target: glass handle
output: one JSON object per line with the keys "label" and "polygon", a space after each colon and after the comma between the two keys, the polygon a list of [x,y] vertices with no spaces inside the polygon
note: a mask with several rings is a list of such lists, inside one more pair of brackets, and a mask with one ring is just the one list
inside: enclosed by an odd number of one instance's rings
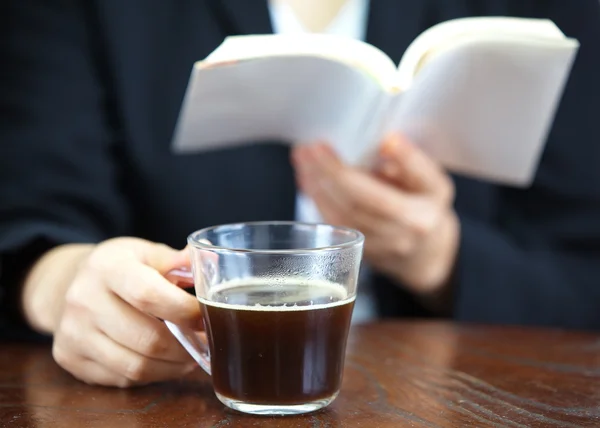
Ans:
{"label": "glass handle", "polygon": [[[211,375],[211,368],[209,348],[205,338],[202,338],[199,333],[189,328],[179,326],[167,320],[163,320],[169,330],[205,372]],[[193,286],[193,276],[191,270],[184,268],[180,268],[169,271],[165,276],[170,281],[180,286],[187,284]]]}

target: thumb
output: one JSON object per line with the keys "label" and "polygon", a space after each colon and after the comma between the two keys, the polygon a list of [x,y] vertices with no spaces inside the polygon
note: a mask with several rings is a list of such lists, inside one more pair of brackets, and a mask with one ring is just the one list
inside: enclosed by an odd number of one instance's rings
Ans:
{"label": "thumb", "polygon": [[137,250],[139,256],[144,264],[153,268],[163,275],[176,268],[189,267],[190,263],[190,259],[188,254],[187,247],[182,250],[177,250],[165,244],[149,242],[147,240],[147,245],[140,246]]}
{"label": "thumb", "polygon": [[380,148],[376,172],[386,180],[399,187],[410,192],[430,194],[444,199],[449,198],[452,193],[452,184],[449,177],[441,167],[421,150],[401,134],[392,134],[384,139]]}

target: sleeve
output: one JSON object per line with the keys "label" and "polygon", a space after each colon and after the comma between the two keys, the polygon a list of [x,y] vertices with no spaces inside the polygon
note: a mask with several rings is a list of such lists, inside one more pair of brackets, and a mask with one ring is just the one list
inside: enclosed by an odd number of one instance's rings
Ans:
{"label": "sleeve", "polygon": [[0,7],[0,55],[2,62],[0,69],[0,332],[10,332],[21,327],[18,301],[19,283],[31,263],[44,252],[56,245],[67,243],[91,243],[126,233],[128,229],[128,214],[126,205],[119,191],[118,151],[116,146],[118,131],[113,117],[106,113],[111,102],[107,92],[98,41],[98,34],[91,29],[90,1],[64,0],[47,1],[35,0],[4,1]]}
{"label": "sleeve", "polygon": [[550,18],[569,36],[577,38],[581,45],[533,186],[528,190],[502,189],[497,223],[490,225],[461,216],[462,239],[457,266],[457,286],[454,309],[456,319],[467,321],[544,325],[588,329],[600,329],[600,125],[600,85],[597,80],[600,76],[600,3],[596,0],[579,0],[568,2],[557,0],[532,2],[544,8],[538,16]]}

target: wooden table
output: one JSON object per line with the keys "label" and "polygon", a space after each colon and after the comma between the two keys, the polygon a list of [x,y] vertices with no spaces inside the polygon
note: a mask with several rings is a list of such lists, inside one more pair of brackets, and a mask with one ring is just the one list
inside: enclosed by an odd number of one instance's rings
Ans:
{"label": "wooden table", "polygon": [[175,382],[128,390],[91,387],[74,380],[54,364],[48,347],[17,344],[2,344],[0,355],[0,427],[115,427],[211,427],[215,428],[236,427],[445,427],[454,426],[561,427],[600,426],[600,335],[560,331],[458,325],[441,323],[390,323],[355,327],[350,338],[343,389],[336,401],[324,411],[299,417],[257,417],[242,415],[225,409],[213,395],[209,379],[201,374]]}

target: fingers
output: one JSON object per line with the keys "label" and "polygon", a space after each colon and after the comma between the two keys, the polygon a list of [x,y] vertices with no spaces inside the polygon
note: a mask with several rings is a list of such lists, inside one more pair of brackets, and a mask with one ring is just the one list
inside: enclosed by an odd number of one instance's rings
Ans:
{"label": "fingers", "polygon": [[372,242],[385,242],[391,235],[395,235],[394,244],[397,253],[407,253],[413,248],[419,237],[428,233],[439,221],[440,217],[445,211],[444,204],[427,194],[416,194],[400,189],[388,181],[384,181],[365,171],[344,165],[326,145],[299,146],[293,151],[292,161],[295,167],[299,186],[306,194],[314,200],[325,220],[329,222],[359,229],[368,236],[365,252]]}
{"label": "fingers", "polygon": [[124,387],[145,384],[178,378],[196,369],[196,363],[177,363],[152,359],[137,353],[119,344],[97,330],[86,331],[85,342],[75,335],[64,337],[54,343],[53,356],[56,362],[79,379],[91,384],[110,385]]}
{"label": "fingers", "polygon": [[85,281],[95,277],[111,291],[138,310],[155,317],[196,329],[201,325],[199,306],[195,298],[185,291],[173,284],[163,276],[169,271],[189,264],[188,251],[177,251],[165,245],[134,238],[118,238],[103,242],[90,256],[79,275]]}
{"label": "fingers", "polygon": [[158,360],[146,357],[133,351],[119,344],[97,330],[96,334],[90,338],[90,346],[88,351],[84,355],[91,359],[102,362],[105,367],[129,380],[136,385],[169,380],[178,378],[192,371],[197,367],[196,363],[191,362],[185,363],[180,363]]}
{"label": "fingers", "polygon": [[317,146],[313,148],[300,148],[294,152],[293,160],[297,173],[298,182],[303,191],[314,200],[322,214],[328,221],[339,223],[351,218],[353,223],[345,225],[367,230],[376,226],[380,227],[382,222],[394,221],[406,211],[406,197],[392,186],[377,179],[366,172],[345,166],[340,162],[332,151],[325,146]]}
{"label": "fingers", "polygon": [[123,237],[110,239],[99,244],[90,256],[89,265],[99,271],[104,271],[118,263],[127,260],[133,260],[151,267],[164,275],[169,270],[189,265],[189,260],[188,253],[185,249],[178,251],[166,245],[152,242],[138,238]]}
{"label": "fingers", "polygon": [[108,386],[114,386],[122,388],[126,388],[132,386],[133,382],[124,376],[118,374],[98,363],[89,359],[81,357],[76,359],[68,360],[66,354],[59,348],[53,347],[53,356],[55,360],[59,365],[67,370],[77,379],[91,385]]}
{"label": "fingers", "polygon": [[417,147],[400,134],[392,134],[385,138],[380,148],[377,172],[386,179],[407,191],[426,194],[436,197],[446,202],[453,198],[453,186],[451,180],[441,167]]}
{"label": "fingers", "polygon": [[169,271],[176,268],[186,267],[190,267],[189,249],[188,251],[187,245],[183,250],[177,251],[164,244],[153,243],[149,246],[144,246],[141,256],[141,260],[144,264],[153,268],[160,273],[164,275]]}
{"label": "fingers", "polygon": [[102,300],[95,303],[105,309],[96,316],[95,323],[100,331],[122,346],[127,347],[139,354],[149,358],[178,363],[190,363],[194,361],[169,331],[165,324],[159,320],[136,310],[113,294],[107,294],[98,297]]}
{"label": "fingers", "polygon": [[195,329],[201,329],[201,316],[198,302],[195,297],[191,295],[184,290],[172,284],[157,271],[151,267],[135,262],[125,261],[114,267],[111,274],[106,276],[106,283],[111,291],[138,310],[155,317]]}
{"label": "fingers", "polygon": [[379,169],[375,174],[343,164],[328,146],[321,144],[298,146],[291,153],[299,187],[313,199],[326,221],[359,229],[366,235],[364,255],[373,266],[420,292],[427,288],[444,286],[447,272],[451,270],[455,257],[457,233],[441,233],[453,227],[444,227],[452,216],[453,185],[448,175],[434,162],[410,143],[396,136],[387,139],[381,149]]}

